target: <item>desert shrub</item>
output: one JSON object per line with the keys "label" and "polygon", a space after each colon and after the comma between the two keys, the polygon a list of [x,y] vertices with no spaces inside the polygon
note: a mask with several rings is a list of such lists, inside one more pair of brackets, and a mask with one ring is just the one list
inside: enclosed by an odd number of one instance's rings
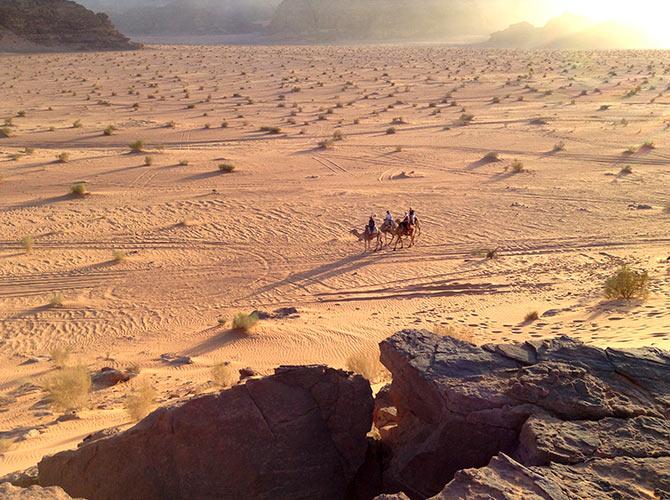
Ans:
{"label": "desert shrub", "polygon": [[634,146],[630,146],[632,147],[628,147],[624,152],[625,155],[632,155],[638,152],[638,148]]}
{"label": "desert shrub", "polygon": [[281,129],[279,127],[269,126],[262,126],[261,128],[260,126],[260,131],[275,135],[281,133]]}
{"label": "desert shrub", "polygon": [[228,128],[229,125],[227,121],[222,121],[221,124],[221,128]]}
{"label": "desert shrub", "polygon": [[151,166],[153,163],[153,158],[150,156],[145,156],[144,161],[144,165],[147,166]]}
{"label": "desert shrub", "polygon": [[82,128],[83,126],[81,120],[75,120],[77,121],[73,122],[72,128]]}
{"label": "desert shrub", "polygon": [[475,333],[472,329],[465,327],[459,327],[452,325],[441,325],[434,328],[433,333],[439,336],[447,336],[463,341],[474,344],[475,342]]}
{"label": "desert shrub", "polygon": [[562,140],[561,142],[555,144],[552,149],[553,152],[557,152],[564,151],[565,149],[565,144]]}
{"label": "desert shrub", "polygon": [[103,135],[107,136],[111,136],[116,129],[113,125],[108,125],[103,131]]}
{"label": "desert shrub", "polygon": [[219,164],[218,168],[220,172],[225,173],[230,173],[234,171],[235,170],[235,166],[231,164],[227,163],[222,163],[224,164]]}
{"label": "desert shrub", "polygon": [[537,321],[539,318],[539,313],[536,311],[531,311],[525,315],[524,320],[525,323],[531,323]]}
{"label": "desert shrub", "polygon": [[390,127],[386,129],[386,133],[387,135],[391,135],[396,134],[397,131],[395,127]]}
{"label": "desert shrub", "polygon": [[24,147],[23,152],[23,154],[27,155],[31,155],[34,154],[35,151],[34,148],[28,147]]}
{"label": "desert shrub", "polygon": [[179,166],[188,166],[190,161],[182,159],[184,160],[180,160],[178,163]]}
{"label": "desert shrub", "polygon": [[204,129],[211,129],[211,125],[210,123],[206,123],[204,126]]}
{"label": "desert shrub", "polygon": [[129,145],[131,152],[136,153],[140,153],[143,151],[144,147],[144,142],[141,140],[132,141]]}
{"label": "desert shrub", "polygon": [[380,355],[378,347],[373,350],[367,351],[362,351],[355,353],[348,358],[346,362],[346,368],[350,371],[361,375],[372,383],[379,383],[389,379],[390,375],[379,359]]}
{"label": "desert shrub", "polygon": [[49,305],[52,307],[62,307],[64,303],[64,298],[62,293],[60,292],[54,292],[51,296],[49,300]]}
{"label": "desert shrub", "polygon": [[610,299],[630,300],[636,298],[644,298],[648,295],[650,278],[647,271],[638,271],[631,269],[628,265],[623,265],[610,277],[605,282],[604,289],[606,297]]}
{"label": "desert shrub", "polygon": [[120,250],[114,250],[113,253],[113,261],[119,263],[124,261],[128,258],[124,251]]}
{"label": "desert shrub", "polygon": [[50,357],[55,366],[60,368],[66,366],[70,356],[70,351],[65,348],[56,347],[49,352]]}
{"label": "desert shrub", "polygon": [[53,405],[63,410],[73,410],[82,408],[87,403],[91,388],[91,377],[86,367],[79,365],[80,366],[67,367],[60,369],[45,381],[44,387]]}
{"label": "desert shrub", "polygon": [[240,377],[239,372],[232,367],[229,363],[225,362],[224,363],[218,364],[213,367],[211,371],[212,380],[218,385],[225,388],[233,386],[238,382]]}
{"label": "desert shrub", "polygon": [[462,126],[466,125],[470,123],[474,120],[474,115],[469,113],[462,113],[458,120],[458,124],[462,125]]}
{"label": "desert shrub", "polygon": [[490,152],[485,155],[482,159],[483,162],[496,162],[501,161],[500,154],[497,152]]}
{"label": "desert shrub", "polygon": [[26,254],[31,254],[33,250],[34,246],[34,239],[32,235],[28,235],[21,239],[21,245],[24,249]]}
{"label": "desert shrub", "polygon": [[319,142],[318,147],[321,149],[327,149],[325,150],[333,149],[335,142],[333,139],[326,139],[324,140]]}
{"label": "desert shrub", "polygon": [[66,163],[70,160],[68,159],[70,158],[69,153],[65,152],[61,152],[63,153],[59,153],[56,157],[56,161],[59,163]]}
{"label": "desert shrub", "polygon": [[70,190],[70,194],[76,196],[83,196],[87,194],[86,185],[84,182],[76,182],[71,185]]}
{"label": "desert shrub", "polygon": [[336,130],[333,134],[332,139],[334,141],[341,141],[345,138],[340,130]]}
{"label": "desert shrub", "polygon": [[655,143],[652,141],[645,141],[642,146],[642,149],[648,149],[646,150],[654,149],[656,148]]}
{"label": "desert shrub", "polygon": [[538,117],[539,118],[535,118],[531,119],[529,123],[532,125],[544,125],[548,124],[548,120],[544,118]]}
{"label": "desert shrub", "polygon": [[148,381],[145,380],[138,384],[131,393],[128,394],[126,401],[126,408],[131,418],[135,421],[141,420],[149,414],[154,407],[157,394],[156,390],[151,385]]}
{"label": "desert shrub", "polygon": [[0,127],[0,138],[7,138],[11,137],[11,129],[8,127]]}
{"label": "desert shrub", "polygon": [[17,117],[21,117],[22,118],[26,116],[26,112],[22,110],[22,111],[17,112]]}
{"label": "desert shrub", "polygon": [[509,170],[513,173],[521,173],[525,171],[524,166],[522,162],[518,160],[514,160],[510,166],[509,165]]}
{"label": "desert shrub", "polygon": [[0,456],[1,456],[8,452],[13,447],[14,443],[13,441],[7,438],[0,438]]}
{"label": "desert shrub", "polygon": [[625,165],[620,171],[620,175],[628,175],[633,173],[633,170],[631,165]]}
{"label": "desert shrub", "polygon": [[233,329],[239,331],[247,333],[254,329],[258,323],[259,319],[256,314],[239,313],[233,318],[232,327]]}

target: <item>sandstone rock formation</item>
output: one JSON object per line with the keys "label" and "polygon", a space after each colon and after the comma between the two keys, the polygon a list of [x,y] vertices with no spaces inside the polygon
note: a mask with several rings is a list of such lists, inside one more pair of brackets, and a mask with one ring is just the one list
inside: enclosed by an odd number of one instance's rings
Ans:
{"label": "sandstone rock formation", "polygon": [[[504,453],[516,459],[500,458],[485,470],[464,472],[457,476],[459,486],[450,485],[443,498],[456,498],[469,492],[468,481],[478,482],[505,473],[505,480],[512,476],[521,481],[527,466],[550,482],[561,483],[568,498],[578,492],[576,485],[567,484],[583,475],[599,482],[597,476],[609,466],[635,469],[626,479],[633,483],[638,472],[639,488],[646,488],[645,475],[656,469],[666,473],[665,479],[659,474],[648,483],[658,486],[666,484],[670,451],[670,354],[651,348],[629,351],[590,347],[567,337],[515,345],[490,345],[479,347],[447,337],[439,337],[425,331],[403,331],[381,343],[381,360],[394,376],[386,399],[392,401],[397,411],[395,426],[389,429],[388,412],[376,411],[376,415],[384,415],[386,433],[382,435],[391,455],[385,470],[385,483],[388,490],[401,490],[414,497],[425,498],[438,494],[459,470],[486,466],[493,456]],[[476,485],[470,494],[479,492]]]}
{"label": "sandstone rock formation", "polygon": [[357,471],[364,462],[368,445],[366,435],[370,428],[373,403],[370,386],[362,377],[320,366],[306,367],[281,367],[270,377],[254,379],[217,394],[198,397],[174,406],[159,409],[128,431],[83,445],[78,450],[64,452],[43,459],[39,465],[39,479],[42,486],[58,485],[71,495],[96,500],[127,498],[144,500],[178,498],[345,498]]}
{"label": "sandstone rock formation", "polygon": [[96,14],[75,2],[67,0],[1,0],[0,5],[0,50],[36,50],[40,49],[97,50],[126,50],[140,47],[117,31],[105,14]]}
{"label": "sandstone rock formation", "polygon": [[2,483],[0,486],[0,498],[4,500],[68,500],[72,498],[64,492],[60,487],[54,487],[44,488],[37,486],[32,486],[28,488],[22,488],[14,486],[9,483]]}

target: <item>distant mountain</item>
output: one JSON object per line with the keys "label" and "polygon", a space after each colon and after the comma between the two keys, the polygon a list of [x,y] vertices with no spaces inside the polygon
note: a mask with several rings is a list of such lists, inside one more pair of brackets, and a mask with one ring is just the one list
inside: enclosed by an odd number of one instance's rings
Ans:
{"label": "distant mountain", "polygon": [[540,49],[612,49],[641,48],[650,46],[650,42],[645,35],[629,27],[614,22],[595,24],[582,17],[567,13],[559,17],[552,19],[544,27],[536,27],[526,22],[515,24],[504,30],[492,34],[489,40],[481,45],[486,47],[505,48]]}
{"label": "distant mountain", "polygon": [[95,13],[72,1],[66,0],[0,0],[0,51],[59,49],[82,50],[117,50],[138,48],[129,39],[116,30],[107,15]]}
{"label": "distant mountain", "polygon": [[213,35],[258,32],[264,29],[264,25],[268,23],[281,0],[83,0],[89,7],[107,12],[119,28],[126,33],[137,35]]}
{"label": "distant mountain", "polygon": [[516,0],[512,2],[507,0],[282,0],[268,28],[269,33],[289,38],[326,41],[351,40],[426,40],[442,40],[462,36],[485,35],[498,27],[502,28],[526,9],[536,11],[542,0]]}

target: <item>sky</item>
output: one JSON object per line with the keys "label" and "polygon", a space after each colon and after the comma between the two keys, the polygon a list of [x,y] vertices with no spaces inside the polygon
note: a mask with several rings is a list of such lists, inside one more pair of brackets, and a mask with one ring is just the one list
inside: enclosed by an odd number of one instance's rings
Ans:
{"label": "sky", "polygon": [[550,0],[542,16],[544,21],[566,12],[582,15],[598,22],[607,21],[614,21],[626,24],[644,31],[659,47],[670,48],[670,0],[584,0]]}

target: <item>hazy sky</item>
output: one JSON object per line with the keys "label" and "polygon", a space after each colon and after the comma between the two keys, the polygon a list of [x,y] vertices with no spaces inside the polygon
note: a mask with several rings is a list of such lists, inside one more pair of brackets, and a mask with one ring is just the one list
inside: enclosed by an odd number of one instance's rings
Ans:
{"label": "hazy sky", "polygon": [[596,21],[606,21],[611,20],[631,25],[636,28],[644,30],[655,42],[664,47],[670,47],[670,30],[668,26],[670,22],[670,0],[563,0],[550,0],[543,17],[544,21],[567,11],[586,16]]}

